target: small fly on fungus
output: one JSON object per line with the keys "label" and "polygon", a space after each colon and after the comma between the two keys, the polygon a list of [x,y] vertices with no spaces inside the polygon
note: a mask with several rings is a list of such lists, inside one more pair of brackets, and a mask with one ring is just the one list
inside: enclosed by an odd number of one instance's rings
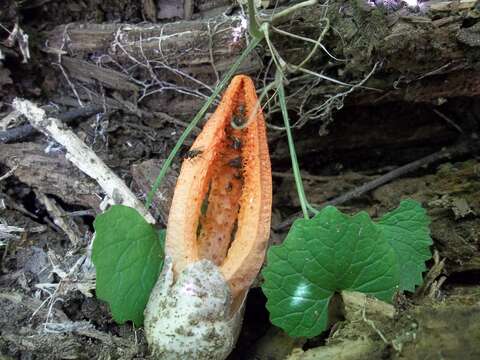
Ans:
{"label": "small fly on fungus", "polygon": [[236,115],[235,113],[233,116],[231,122],[232,127],[237,128],[242,128],[245,124],[246,120],[245,107],[243,104],[240,104],[237,109]]}
{"label": "small fly on fungus", "polygon": [[228,162],[229,166],[235,168],[241,168],[242,164],[242,161],[240,157],[236,157]]}
{"label": "small fly on fungus", "polygon": [[240,150],[242,146],[242,143],[240,139],[232,135],[230,137],[231,141],[232,139],[231,147],[235,150]]}
{"label": "small fly on fungus", "polygon": [[187,151],[184,157],[184,159],[192,159],[201,154],[204,151],[197,149],[192,149],[188,151]]}

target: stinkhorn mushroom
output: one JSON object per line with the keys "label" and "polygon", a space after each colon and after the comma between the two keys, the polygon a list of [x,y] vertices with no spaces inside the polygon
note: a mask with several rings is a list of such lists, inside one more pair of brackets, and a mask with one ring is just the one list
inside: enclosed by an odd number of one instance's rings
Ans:
{"label": "stinkhorn mushroom", "polygon": [[240,328],[245,297],[263,263],[270,230],[272,195],[271,170],[264,119],[252,80],[245,75],[237,75],[231,82],[214,114],[210,117],[185,158],[177,182],[169,215],[165,248],[166,262],[161,275],[154,288],[145,312],[145,326],[146,336],[153,353],[160,359],[225,359],[233,348]]}

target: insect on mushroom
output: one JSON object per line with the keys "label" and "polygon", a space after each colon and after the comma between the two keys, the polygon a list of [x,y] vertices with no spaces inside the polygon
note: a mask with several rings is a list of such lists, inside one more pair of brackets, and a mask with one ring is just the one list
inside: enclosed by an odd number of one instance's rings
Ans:
{"label": "insect on mushroom", "polygon": [[238,106],[237,111],[232,115],[231,126],[235,128],[239,128],[244,126],[246,122],[247,117],[246,116],[245,105],[241,102]]}
{"label": "insect on mushroom", "polygon": [[184,159],[192,159],[201,154],[202,154],[203,151],[199,149],[194,149],[192,148],[185,154]]}
{"label": "insect on mushroom", "polygon": [[233,159],[228,162],[231,167],[237,168],[241,168],[241,158],[239,157],[237,157]]}
{"label": "insect on mushroom", "polygon": [[236,150],[240,150],[242,145],[241,140],[238,138],[232,135],[230,138],[232,142],[231,144],[232,148]]}
{"label": "insect on mushroom", "polygon": [[[264,119],[261,110],[255,105],[258,101],[252,79],[240,74],[233,79],[216,110],[194,142],[191,149],[209,149],[191,161],[184,161],[178,178],[170,211],[165,245],[166,265],[153,291],[145,313],[145,330],[148,341],[158,359],[225,359],[233,348],[240,327],[245,297],[263,263],[269,236],[272,198],[271,170]],[[233,124],[233,117],[239,115],[250,120],[245,126],[237,128]],[[237,139],[238,146],[233,146],[232,138]],[[208,206],[202,211],[202,204]]]}

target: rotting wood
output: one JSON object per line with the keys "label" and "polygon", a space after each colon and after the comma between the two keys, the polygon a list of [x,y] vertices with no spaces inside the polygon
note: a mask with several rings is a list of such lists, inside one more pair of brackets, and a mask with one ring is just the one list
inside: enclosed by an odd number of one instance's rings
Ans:
{"label": "rotting wood", "polygon": [[[238,16],[227,17],[221,16],[213,19],[183,21],[161,24],[70,24],[58,27],[51,32],[46,50],[55,54],[62,53],[80,58],[86,58],[93,53],[98,55],[92,60],[98,60],[101,65],[103,60],[107,65],[110,58],[120,63],[133,63],[146,64],[147,59],[159,65],[165,64],[182,68],[186,67],[195,69],[195,66],[210,65],[209,42],[209,26],[217,26],[214,36],[213,57],[218,60],[217,67],[221,70],[227,70],[244,48],[244,38],[238,39],[238,44],[232,43],[234,29],[240,25],[242,19]],[[67,44],[64,44],[64,36],[68,36],[69,40]],[[255,68],[259,69],[261,64],[257,62]]]}
{"label": "rotting wood", "polygon": [[15,226],[9,226],[5,224],[0,224],[0,246],[5,246],[8,240],[12,239],[16,239],[20,238],[20,234],[27,232],[24,228]]}
{"label": "rotting wood", "polygon": [[345,316],[348,321],[355,321],[359,311],[363,311],[369,318],[375,317],[384,321],[393,319],[395,314],[395,307],[392,305],[384,302],[360,292],[342,291],[341,296],[344,306]]}
{"label": "rotting wood", "polygon": [[338,343],[322,347],[318,347],[304,351],[301,349],[295,349],[287,358],[287,360],[324,360],[336,358],[336,359],[349,360],[354,360],[364,358],[373,358],[372,355],[377,344],[369,339],[362,339],[348,340],[346,339]]}
{"label": "rotting wood", "polygon": [[0,118],[0,133],[6,130],[10,127],[14,126],[14,124],[18,124],[19,121],[21,117],[20,113],[16,111],[12,111],[2,118]]}
{"label": "rotting wood", "polygon": [[193,12],[193,0],[157,0],[156,5],[157,11],[156,18],[160,20],[177,19],[190,19]]}
{"label": "rotting wood", "polygon": [[[403,105],[404,110],[398,110],[395,117],[390,117],[392,110],[378,107],[375,116],[368,119],[356,115],[354,122],[348,117],[336,120],[336,127],[329,132],[329,136],[323,137],[321,141],[316,137],[301,137],[296,142],[296,148],[297,156],[304,158],[312,157],[319,153],[325,153],[334,150],[338,154],[348,154],[352,160],[356,160],[358,155],[364,152],[362,156],[365,156],[365,151],[374,147],[385,149],[389,151],[403,147],[414,147],[427,142],[431,146],[440,146],[446,143],[452,143],[458,138],[458,134],[445,125],[443,120],[432,122],[424,115],[425,119],[418,119],[418,115],[413,106],[409,107]],[[272,154],[272,158],[278,161],[289,159],[289,154],[286,140],[282,140]],[[365,108],[356,108],[352,113],[360,112]],[[402,121],[402,126],[398,125],[397,121]],[[379,121],[383,115],[386,119]],[[371,131],[372,127],[376,131]]]}
{"label": "rotting wood", "polygon": [[68,70],[70,75],[79,80],[84,82],[93,84],[97,82],[97,81],[109,88],[126,91],[131,91],[137,93],[141,90],[138,85],[134,84],[128,76],[120,72],[106,68],[102,68],[92,63],[80,59],[69,57],[62,57],[62,65]]}
{"label": "rotting wood", "polygon": [[[15,347],[16,351],[24,353],[35,353],[42,358],[78,358],[82,356],[94,357],[99,355],[96,348],[85,349],[85,343],[79,340],[84,337],[90,341],[101,342],[103,347],[111,346],[120,353],[123,359],[133,359],[138,356],[139,350],[134,341],[121,337],[112,335],[95,329],[93,325],[86,321],[71,321],[67,315],[58,307],[42,306],[42,300],[22,293],[18,291],[5,291],[0,292],[0,305],[3,310],[9,312],[10,316],[2,316],[0,323],[4,332],[1,339],[10,346]],[[25,319],[29,319],[34,314],[34,318],[30,321],[32,325],[23,327],[15,326]],[[102,348],[100,353],[108,357],[110,353]],[[70,282],[69,287],[73,284],[80,286],[78,282]],[[45,321],[48,317],[49,321]]]}
{"label": "rotting wood", "polygon": [[[223,10],[229,8],[227,7],[231,6],[232,0],[198,0],[194,2],[197,4],[195,4],[201,14],[213,9],[219,9]],[[198,17],[198,14],[194,14],[197,15]]]}
{"label": "rotting wood", "polygon": [[[385,93],[358,91],[354,102],[365,104],[401,100],[417,102],[434,102],[440,97],[473,96],[480,94],[480,77],[474,70],[478,60],[475,46],[477,33],[470,28],[463,28],[463,20],[474,16],[473,1],[463,1],[457,6],[455,2],[426,2],[421,4],[418,12],[403,7],[395,12],[373,7],[362,0],[347,3],[336,1],[329,4],[327,15],[330,21],[331,28],[323,42],[326,48],[338,58],[347,61],[334,61],[324,53],[314,56],[308,67],[319,72],[326,71],[339,80],[349,82],[353,79],[362,79],[372,68],[375,62],[382,63],[367,85],[385,91]],[[241,15],[223,16],[162,24],[131,25],[127,24],[71,24],[60,27],[51,32],[47,50],[57,54],[62,51],[65,57],[74,57],[96,62],[101,66],[109,68],[112,60],[123,66],[134,65],[145,72],[140,78],[152,80],[152,68],[158,77],[175,85],[189,86],[202,90],[188,75],[213,87],[216,81],[215,68],[220,74],[228,69],[245,46],[245,29],[241,28]],[[319,4],[296,12],[274,25],[284,30],[313,37],[322,30],[321,18],[325,7]],[[272,33],[272,38],[283,57],[291,63],[299,63],[309,51],[311,44]],[[346,90],[323,81],[304,92],[302,97],[295,97],[288,103],[291,108],[298,108],[304,97],[309,97],[309,103],[316,104],[327,96]],[[175,108],[186,99],[151,95],[158,109]],[[240,71],[246,74],[255,74],[263,70],[261,58],[251,57]],[[289,88],[292,92],[305,85],[305,81],[291,82]],[[192,115],[200,105],[195,104],[188,115]],[[263,18],[268,18],[271,10],[263,12]],[[240,30],[240,37],[234,34]],[[69,42],[63,42],[67,35]],[[213,38],[210,44],[210,34]]]}
{"label": "rotting wood", "polygon": [[[35,133],[36,131],[34,127],[30,124],[25,124],[20,126],[2,131],[0,131],[0,144],[5,143],[14,142],[25,138]],[[93,105],[77,109],[74,109],[57,115],[59,120],[63,121],[68,124],[80,118],[84,118],[93,115],[102,111],[103,109],[102,107]]]}
{"label": "rotting wood", "polygon": [[[372,192],[372,200],[377,206],[378,211],[386,211],[396,206],[400,198],[410,198],[422,202],[432,220],[430,228],[432,238],[439,253],[439,258],[444,259],[445,263],[442,273],[448,276],[455,273],[480,271],[480,254],[478,246],[478,233],[480,233],[480,221],[476,214],[480,214],[480,189],[478,179],[479,162],[474,159],[475,155],[471,154],[468,161],[462,162],[455,162],[453,158],[448,162],[441,163],[435,173],[415,177],[398,179],[377,189]],[[429,275],[425,280],[429,282]],[[463,214],[460,218],[459,211]],[[459,206],[466,209],[458,209]]]}
{"label": "rotting wood", "polygon": [[98,210],[101,200],[97,194],[101,194],[101,188],[66,160],[64,154],[57,152],[45,152],[46,145],[28,142],[24,142],[17,144],[0,144],[0,162],[10,168],[14,169],[13,174],[22,182],[46,194],[51,194],[59,197],[66,203],[79,205]]}
{"label": "rotting wood", "polygon": [[[480,95],[480,73],[473,69],[465,69],[460,65],[457,70],[444,74],[440,72],[424,78],[399,78],[392,88],[381,94],[375,93],[355,95],[352,96],[351,103],[358,105],[372,105],[397,101],[401,101],[417,103],[431,103],[435,104],[444,99],[452,97],[475,97]],[[447,66],[444,70],[448,71]]]}
{"label": "rotting wood", "polygon": [[[185,114],[193,105],[189,102],[178,108],[174,106],[172,108],[168,108],[168,113],[160,111],[145,111],[134,104],[128,101],[117,98],[113,98],[106,96],[103,98],[93,98],[88,96],[80,90],[79,93],[81,101],[88,101],[95,105],[99,105],[103,110],[103,106],[111,110],[121,110],[126,113],[141,117],[147,125],[155,129],[161,124],[166,123],[170,123],[185,128],[188,126],[188,122],[179,119],[173,116]],[[74,98],[61,96],[63,97],[55,97],[51,100],[57,104],[68,106],[78,107],[78,102]],[[17,140],[17,135],[0,131],[0,144],[2,141],[9,142]],[[81,108],[79,109],[75,109],[65,113],[65,117],[68,114],[83,113],[85,108]],[[197,135],[200,133],[201,129],[197,126],[192,131],[192,135]],[[63,120],[63,114],[59,114],[58,119]],[[177,104],[178,99],[173,103]],[[152,107],[156,104],[152,103]]]}
{"label": "rotting wood", "polygon": [[66,158],[73,163],[82,171],[97,181],[107,195],[102,204],[120,204],[134,208],[144,217],[147,222],[155,223],[154,218],[132,192],[122,179],[117,176],[112,170],[108,168],[100,158],[83,142],[69,129],[57,119],[52,117],[47,117],[46,112],[29,101],[16,98],[13,103],[13,107],[24,115],[31,123],[35,127],[40,131],[53,138],[67,150]]}

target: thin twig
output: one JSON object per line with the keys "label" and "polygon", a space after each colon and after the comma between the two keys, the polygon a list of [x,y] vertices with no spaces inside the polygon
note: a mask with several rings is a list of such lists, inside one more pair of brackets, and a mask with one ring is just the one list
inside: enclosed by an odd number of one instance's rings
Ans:
{"label": "thin twig", "polygon": [[[81,245],[81,239],[80,232],[76,223],[72,221],[68,218],[64,218],[65,213],[61,207],[57,204],[54,198],[50,198],[45,194],[37,190],[34,190],[36,197],[43,205],[49,214],[52,218],[54,222],[66,235],[70,241],[73,246],[74,251],[80,249]],[[73,250],[69,250],[70,253]]]}
{"label": "thin twig", "polygon": [[366,317],[366,308],[367,298],[365,298],[365,303],[363,307],[362,308],[362,317],[363,321],[369,325],[379,336],[385,344],[389,344],[389,342],[383,334],[376,326],[374,322]]}
{"label": "thin twig", "polygon": [[[324,118],[332,113],[332,108],[340,109],[343,105],[345,97],[358,88],[371,89],[363,86],[370,77],[374,74],[379,63],[377,61],[374,65],[371,71],[361,81],[356,84],[354,84],[346,91],[337,93],[328,97],[323,103],[309,110],[304,112],[303,108],[310,96],[310,90],[307,91],[307,96],[304,95],[304,99],[300,105],[299,110],[300,117],[293,126],[300,129],[309,119],[311,120],[320,118]],[[312,85],[311,90],[318,85],[322,78],[318,78]]]}
{"label": "thin twig", "polygon": [[69,212],[65,212],[64,217],[75,217],[90,216],[94,216],[96,215],[96,211],[93,209],[87,209],[85,210],[81,210]]}
{"label": "thin twig", "polygon": [[[330,205],[339,205],[351,200],[359,197],[395,179],[426,166],[441,160],[447,159],[452,157],[469,153],[472,150],[470,144],[466,142],[459,143],[460,144],[444,149],[395,169],[344,194],[331,200],[324,202],[317,207],[320,209]],[[298,218],[302,217],[303,212],[298,212],[277,225],[272,227],[275,231],[283,230],[288,227]]]}
{"label": "thin twig", "polygon": [[15,166],[8,171],[8,172],[3,175],[0,176],[0,182],[4,180],[14,174],[15,171],[18,167],[18,165],[15,165]]}
{"label": "thin twig", "polygon": [[[301,175],[304,180],[315,181],[324,183],[332,181],[338,181],[340,176],[326,176],[314,175],[302,172],[301,171]],[[351,181],[356,180],[363,180],[371,178],[373,176],[365,175],[361,174],[352,172],[353,173],[348,173],[341,175],[342,179],[347,179]],[[286,178],[290,179],[295,178],[293,174],[289,172],[282,172],[272,171],[272,176],[279,178]]]}
{"label": "thin twig", "polygon": [[464,134],[464,132],[460,126],[451,119],[437,109],[433,109],[433,112],[436,114],[446,122],[458,131],[459,133]]}
{"label": "thin twig", "polygon": [[429,295],[429,294],[432,289],[439,290],[439,287],[435,287],[436,280],[444,273],[445,263],[446,259],[444,258],[440,260],[440,256],[439,252],[435,249],[433,256],[434,263],[433,265],[425,276],[423,282],[420,287],[417,288],[414,294],[414,299],[420,299],[424,298]]}
{"label": "thin twig", "polygon": [[363,86],[359,86],[354,84],[349,84],[335,79],[325,75],[297,66],[296,69],[297,70],[324,80],[329,81],[338,85],[348,87],[350,88],[361,87],[361,88],[376,91],[381,91],[381,90],[374,88],[367,87]]}
{"label": "thin twig", "polygon": [[73,83],[70,79],[63,65],[62,64],[62,56],[64,53],[67,42],[71,40],[68,34],[68,30],[69,24],[67,24],[64,29],[62,39],[62,44],[60,48],[60,51],[58,51],[57,63],[52,64],[58,66],[62,73],[67,83],[71,89],[75,96],[80,107],[83,107],[84,105],[81,100],[76,88]]}
{"label": "thin twig", "polygon": [[[314,44],[314,48],[313,48],[311,53],[315,52],[316,51],[316,47],[320,47],[328,56],[337,61],[341,61],[344,62],[347,60],[343,59],[339,59],[329,52],[327,48],[320,42],[323,37],[327,27],[323,30],[319,38],[320,39],[315,40],[305,37],[294,34],[280,29],[273,26],[271,26],[272,30],[281,34],[287,36],[300,40],[307,42],[313,43]],[[304,66],[303,62],[307,63],[306,62],[305,59],[300,66]],[[324,19],[328,20],[328,17]]]}

